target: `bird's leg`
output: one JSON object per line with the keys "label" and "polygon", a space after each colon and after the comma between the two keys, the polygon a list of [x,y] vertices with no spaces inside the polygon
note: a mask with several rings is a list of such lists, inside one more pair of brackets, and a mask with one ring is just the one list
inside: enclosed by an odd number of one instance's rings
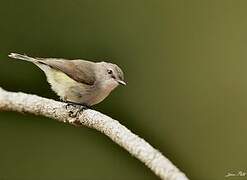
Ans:
{"label": "bird's leg", "polygon": [[68,106],[71,106],[75,108],[81,109],[82,110],[87,109],[90,107],[88,105],[80,103],[78,103],[70,101],[67,100],[67,96],[65,96],[61,98],[62,101],[68,104],[66,104],[66,109],[70,107]]}
{"label": "bird's leg", "polygon": [[76,117],[78,114],[79,113],[87,109],[89,109],[89,106],[88,106],[84,104],[76,103],[69,101],[65,101],[65,103],[67,103],[65,107],[66,109],[67,110],[68,110],[70,118],[71,117]]}
{"label": "bird's leg", "polygon": [[74,107],[75,108],[76,108],[83,110],[91,108],[89,106],[85,104],[77,103],[69,101],[64,101],[66,104],[67,102],[66,107],[66,108],[70,106]]}

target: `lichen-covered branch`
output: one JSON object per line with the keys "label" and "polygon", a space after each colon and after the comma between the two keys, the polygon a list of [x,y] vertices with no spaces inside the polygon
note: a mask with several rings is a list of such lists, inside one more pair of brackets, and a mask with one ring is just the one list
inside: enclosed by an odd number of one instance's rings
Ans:
{"label": "lichen-covered branch", "polygon": [[129,130],[117,121],[101,113],[91,109],[81,110],[80,106],[66,106],[67,104],[62,102],[40,97],[35,95],[31,95],[19,92],[9,92],[4,90],[0,87],[0,111],[13,111],[29,113],[43,116],[51,118],[61,122],[72,124],[78,126],[86,126],[97,130],[108,136],[110,138],[116,143],[125,149],[131,154],[141,161],[155,173],[159,177],[164,180],[188,180],[188,178],[174,165],[164,156],[143,139],[134,134]]}

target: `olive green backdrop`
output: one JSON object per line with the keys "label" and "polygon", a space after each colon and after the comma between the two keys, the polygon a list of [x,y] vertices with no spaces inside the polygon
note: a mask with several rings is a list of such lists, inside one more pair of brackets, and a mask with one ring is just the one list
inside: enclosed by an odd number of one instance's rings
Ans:
{"label": "olive green backdrop", "polygon": [[[41,57],[83,58],[98,61],[111,61],[123,68],[129,86],[118,88],[103,102],[94,108],[116,119],[149,142],[163,153],[192,179],[199,180],[217,180],[224,179],[227,172],[247,171],[246,150],[247,100],[247,2],[227,0],[215,1],[131,0],[44,0],[40,1],[24,0],[0,0],[0,86],[10,91],[21,91],[51,98],[58,99],[49,88],[44,75],[39,69],[30,63],[12,60],[7,57],[8,52],[16,52]],[[0,179],[9,180],[21,179],[30,180],[76,179],[135,180],[153,180],[158,178],[141,163],[102,134],[87,128],[76,128],[47,118],[9,112],[0,112]]]}

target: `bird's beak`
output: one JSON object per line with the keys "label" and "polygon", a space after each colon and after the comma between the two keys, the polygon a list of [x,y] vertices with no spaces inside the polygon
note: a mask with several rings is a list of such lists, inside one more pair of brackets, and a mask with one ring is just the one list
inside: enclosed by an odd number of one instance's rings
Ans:
{"label": "bird's beak", "polygon": [[122,85],[126,85],[126,82],[125,82],[121,80],[117,80],[118,83]]}

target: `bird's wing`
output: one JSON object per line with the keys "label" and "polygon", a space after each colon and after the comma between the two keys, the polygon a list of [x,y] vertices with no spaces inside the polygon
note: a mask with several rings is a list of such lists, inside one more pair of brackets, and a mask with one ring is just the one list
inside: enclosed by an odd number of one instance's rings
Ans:
{"label": "bird's wing", "polygon": [[96,81],[95,76],[95,71],[93,67],[95,63],[83,60],[73,60],[55,59],[40,59],[42,58],[38,59],[38,62],[45,64],[51,67],[52,68],[59,70],[66,74],[71,78],[78,82],[83,83],[89,85],[93,85],[95,82]]}

